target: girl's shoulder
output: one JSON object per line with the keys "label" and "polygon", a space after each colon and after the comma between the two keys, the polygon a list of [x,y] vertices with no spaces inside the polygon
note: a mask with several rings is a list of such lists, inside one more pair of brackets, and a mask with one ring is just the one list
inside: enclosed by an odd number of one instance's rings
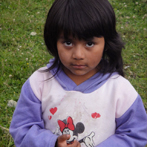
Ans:
{"label": "girl's shoulder", "polygon": [[47,79],[45,78],[50,78],[51,76],[51,75],[50,71],[49,71],[47,66],[43,67],[42,67],[35,71],[30,77],[31,80],[37,81],[41,81]]}
{"label": "girl's shoulder", "polygon": [[29,82],[32,89],[34,93],[39,100],[41,100],[41,94],[42,96],[41,92],[43,90],[44,86],[44,85],[47,81],[53,77],[51,73],[48,69],[47,67],[42,67],[40,68],[33,73],[29,78]]}
{"label": "girl's shoulder", "polygon": [[108,86],[113,85],[110,87],[112,87],[121,93],[132,93],[133,95],[137,95],[138,94],[134,87],[133,86],[128,79],[125,78],[120,75],[116,74],[117,75],[112,76],[108,79],[107,84]]}
{"label": "girl's shoulder", "polygon": [[114,74],[114,75],[110,77],[107,81],[109,84],[113,84],[113,86],[115,86],[119,88],[119,87],[122,88],[126,88],[124,89],[131,87],[129,88],[133,88],[135,90],[133,86],[132,85],[129,80],[122,76],[118,74]]}
{"label": "girl's shoulder", "polygon": [[140,97],[138,93],[129,81],[129,80],[119,75],[115,75],[111,77],[110,77],[106,83],[105,88],[107,89],[107,93],[111,93],[111,96],[113,96],[117,105],[117,110],[116,117],[118,118],[128,110],[137,99],[138,98]]}

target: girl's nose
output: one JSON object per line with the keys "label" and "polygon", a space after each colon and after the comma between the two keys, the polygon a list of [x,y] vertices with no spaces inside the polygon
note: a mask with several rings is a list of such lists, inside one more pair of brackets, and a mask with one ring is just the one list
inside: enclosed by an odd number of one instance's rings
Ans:
{"label": "girl's nose", "polygon": [[79,60],[83,60],[84,58],[84,47],[81,45],[77,45],[79,46],[75,46],[73,50],[73,55],[72,55],[74,59]]}

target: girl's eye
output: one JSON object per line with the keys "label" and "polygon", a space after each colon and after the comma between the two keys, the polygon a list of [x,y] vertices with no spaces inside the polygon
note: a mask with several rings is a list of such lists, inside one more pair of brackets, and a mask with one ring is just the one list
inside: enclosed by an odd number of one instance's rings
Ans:
{"label": "girl's eye", "polygon": [[86,45],[86,47],[93,47],[94,45],[94,43],[92,42],[87,42]]}
{"label": "girl's eye", "polygon": [[64,44],[66,46],[71,47],[72,45],[73,44],[69,41],[65,41]]}

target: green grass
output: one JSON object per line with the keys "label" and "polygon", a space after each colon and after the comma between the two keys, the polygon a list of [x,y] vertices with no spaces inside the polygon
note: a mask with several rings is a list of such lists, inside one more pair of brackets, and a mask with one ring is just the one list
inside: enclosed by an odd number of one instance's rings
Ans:
{"label": "green grass", "polygon": [[[7,107],[8,100],[12,99],[13,100],[17,101],[19,97],[20,91],[23,84],[30,75],[38,68],[44,66],[48,62],[51,57],[46,50],[43,39],[43,29],[47,13],[49,8],[51,4],[50,0],[9,0],[1,0],[0,3],[0,70],[0,123],[0,147],[13,147],[14,145],[13,140],[9,134],[8,130],[11,120],[14,108]],[[128,78],[132,84],[141,96],[144,103],[146,110],[147,108],[147,0],[142,0],[138,1],[134,0],[109,0],[114,8],[116,14],[117,20],[117,29],[121,34],[123,39],[126,44],[126,48],[123,52],[123,56],[124,60],[125,68],[128,67],[125,71],[127,80]],[[34,36],[30,36],[31,32],[35,32],[38,33]]]}

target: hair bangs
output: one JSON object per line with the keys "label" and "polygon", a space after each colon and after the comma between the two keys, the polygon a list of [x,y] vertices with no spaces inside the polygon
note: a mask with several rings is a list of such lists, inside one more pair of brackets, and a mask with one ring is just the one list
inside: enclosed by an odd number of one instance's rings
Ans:
{"label": "hair bangs", "polygon": [[[61,15],[61,12],[60,14],[60,18],[58,21],[57,30],[58,28],[59,36],[62,32],[65,38],[68,38],[69,36],[73,36],[74,38],[83,39],[85,40],[89,38],[96,37],[100,37],[104,36],[104,34],[101,17],[96,10],[89,11],[89,7],[91,6],[88,6],[80,0],[78,1],[74,1],[70,0],[72,1],[68,1],[67,5]],[[80,4],[81,2],[82,4]],[[82,5],[82,7],[80,6]],[[83,6],[84,5],[86,6]]]}

